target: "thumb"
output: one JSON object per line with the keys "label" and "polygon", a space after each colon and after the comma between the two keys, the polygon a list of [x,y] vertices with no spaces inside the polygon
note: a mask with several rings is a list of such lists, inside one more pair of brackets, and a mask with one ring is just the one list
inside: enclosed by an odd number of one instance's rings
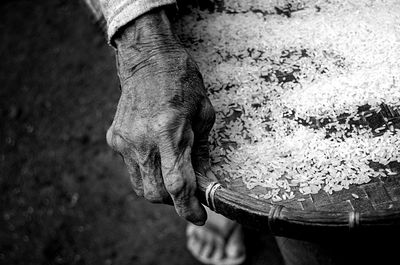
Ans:
{"label": "thumb", "polygon": [[209,143],[208,138],[211,130],[215,121],[215,112],[211,103],[209,99],[205,98],[202,102],[201,106],[194,123],[192,126],[194,134],[194,140],[192,150],[192,164],[194,169],[196,173],[201,174],[207,177],[216,181],[217,180],[215,176],[211,171],[211,168],[209,152]]}
{"label": "thumb", "polygon": [[216,181],[217,181],[217,177],[215,175],[211,170],[211,167],[209,153],[208,147],[209,149],[208,141],[207,144],[203,145],[193,145],[192,153],[192,157],[191,157],[193,168],[196,174],[199,174],[206,177],[211,180]]}

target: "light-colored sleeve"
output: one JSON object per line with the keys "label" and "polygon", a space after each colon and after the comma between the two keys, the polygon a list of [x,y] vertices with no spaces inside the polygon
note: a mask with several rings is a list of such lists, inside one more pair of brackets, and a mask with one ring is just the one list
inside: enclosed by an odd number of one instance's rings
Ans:
{"label": "light-colored sleeve", "polygon": [[106,27],[108,39],[110,43],[117,30],[141,15],[155,8],[167,5],[176,4],[176,0],[83,0],[89,7],[97,20],[105,19],[106,23]]}

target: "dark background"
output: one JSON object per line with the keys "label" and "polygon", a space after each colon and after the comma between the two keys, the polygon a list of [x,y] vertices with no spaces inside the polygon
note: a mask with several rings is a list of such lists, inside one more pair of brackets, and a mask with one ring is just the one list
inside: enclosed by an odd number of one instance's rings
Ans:
{"label": "dark background", "polygon": [[[112,152],[105,143],[105,133],[112,120],[119,94],[113,51],[107,44],[102,33],[94,24],[89,13],[79,1],[56,0],[30,1],[2,1],[0,5],[0,27],[1,31],[0,54],[0,222],[0,264],[198,264],[185,248],[185,222],[176,216],[172,207],[151,204],[138,197],[132,192],[127,174],[120,158]],[[266,260],[265,264],[278,264],[280,260],[276,253],[276,247],[270,237],[253,237],[258,232],[248,231],[247,238],[250,260]]]}

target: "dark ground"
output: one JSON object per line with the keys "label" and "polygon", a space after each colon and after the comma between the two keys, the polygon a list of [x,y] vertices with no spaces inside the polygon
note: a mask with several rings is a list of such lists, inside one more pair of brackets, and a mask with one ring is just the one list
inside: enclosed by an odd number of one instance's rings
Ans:
{"label": "dark ground", "polygon": [[[153,205],[138,197],[131,190],[129,180],[121,161],[105,144],[105,132],[112,120],[119,94],[112,48],[108,47],[102,34],[92,23],[89,15],[79,1],[49,0],[39,2],[21,0],[1,2],[0,23],[2,40],[0,44],[0,125],[0,212],[0,264],[198,264],[185,249],[185,222],[176,216],[174,210],[170,206]],[[253,237],[258,232],[250,231],[248,235],[250,258],[264,260],[261,264],[281,264],[281,259],[276,253],[276,247],[269,236],[259,238]]]}

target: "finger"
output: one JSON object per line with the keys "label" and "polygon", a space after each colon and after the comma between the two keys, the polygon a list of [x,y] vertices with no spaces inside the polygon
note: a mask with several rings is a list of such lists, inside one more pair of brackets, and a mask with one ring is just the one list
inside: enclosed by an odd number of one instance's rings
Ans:
{"label": "finger", "polygon": [[217,177],[216,176],[211,170],[211,166],[209,154],[209,150],[208,137],[205,141],[206,136],[202,135],[203,139],[200,139],[197,143],[197,144],[193,146],[194,150],[192,152],[192,162],[194,169],[196,173],[206,177],[206,178],[214,181],[218,181]]}
{"label": "finger", "polygon": [[192,126],[194,134],[194,146],[198,145],[201,146],[205,146],[208,142],[208,136],[215,122],[215,112],[213,106],[208,98],[204,98],[201,102],[197,114],[194,119]]}
{"label": "finger", "polygon": [[169,194],[165,188],[162,176],[161,165],[161,159],[158,149],[155,145],[143,153],[138,155],[138,161],[141,177],[143,184],[144,197],[151,202],[156,203],[166,203],[173,204]]}
{"label": "finger", "polygon": [[160,151],[162,167],[162,173],[165,186],[173,201],[178,215],[197,225],[204,225],[206,218],[206,213],[204,208],[195,196],[195,193],[197,186],[195,175],[191,162],[191,148],[193,141],[193,132],[186,124],[177,124],[171,132],[162,132],[160,138]]}
{"label": "finger", "polygon": [[144,196],[144,192],[142,179],[140,171],[139,166],[135,160],[130,156],[129,155],[126,159],[124,156],[124,161],[127,167],[131,182],[133,189],[138,196],[142,197]]}
{"label": "finger", "polygon": [[211,169],[209,153],[209,144],[208,137],[213,125],[215,121],[215,112],[208,98],[205,98],[202,103],[197,116],[196,122],[192,125],[194,133],[194,141],[192,151],[192,160],[193,166],[196,172],[204,175],[211,174],[210,177],[216,180],[215,176],[214,176],[210,170]]}
{"label": "finger", "polygon": [[210,162],[209,151],[208,136],[206,135],[195,135],[195,142],[192,149],[191,160],[192,158],[192,164],[196,173],[203,175],[205,175],[207,171],[209,171],[211,167]]}
{"label": "finger", "polygon": [[144,193],[143,189],[143,185],[140,172],[139,167],[134,158],[129,150],[128,145],[120,135],[113,133],[113,126],[111,126],[107,132],[106,137],[108,145],[120,154],[123,160],[127,167],[133,189],[138,196],[143,197]]}

